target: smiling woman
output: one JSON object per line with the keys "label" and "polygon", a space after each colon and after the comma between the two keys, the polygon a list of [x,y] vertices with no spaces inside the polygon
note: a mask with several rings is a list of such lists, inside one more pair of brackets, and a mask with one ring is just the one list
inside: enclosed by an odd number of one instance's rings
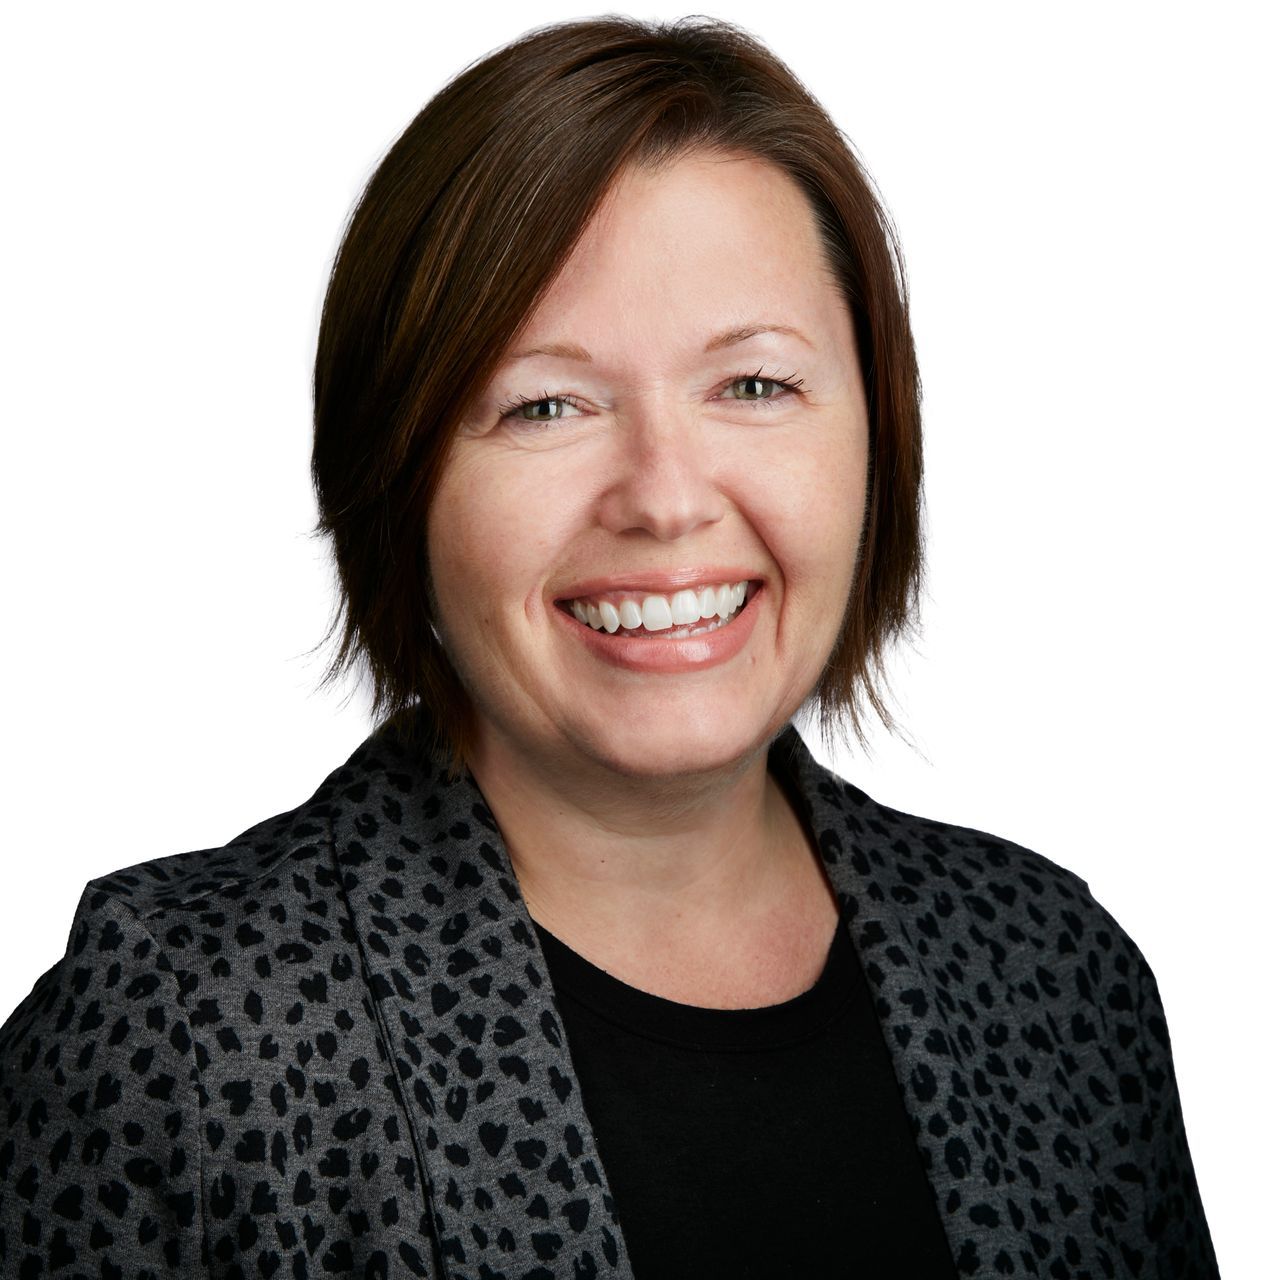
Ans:
{"label": "smiling woman", "polygon": [[[829,734],[858,724],[864,705],[891,723],[875,679],[886,649],[915,623],[920,565],[920,392],[897,245],[869,178],[821,107],[770,52],[730,24],[689,20],[663,28],[622,20],[548,26],[468,69],[429,103],[373,174],[336,260],[317,351],[315,476],[323,530],[332,536],[343,587],[342,639],[332,675],[361,660],[373,676],[375,710],[416,741],[424,730],[461,766],[478,725],[474,695],[446,648],[447,621],[435,601],[437,534],[421,539],[444,478],[523,487],[492,498],[509,503],[491,536],[516,535],[517,502],[542,524],[551,492],[568,499],[583,470],[609,463],[616,477],[597,497],[598,536],[626,521],[637,483],[679,486],[657,513],[657,545],[670,544],[669,522],[703,518],[677,509],[697,500],[686,463],[765,463],[782,500],[802,493],[780,482],[822,462],[811,442],[797,453],[793,438],[817,428],[830,434],[841,413],[859,415],[866,460],[839,490],[831,517],[854,522],[870,553],[840,565],[853,590],[836,590],[835,646],[821,653],[813,700]],[[624,570],[715,569],[680,563],[688,538],[672,553],[639,547]],[[630,482],[615,474],[638,455],[687,438],[687,449],[659,448]],[[726,453],[744,423],[767,429]],[[425,694],[437,714],[424,720],[411,710]],[[856,450],[860,431],[854,423],[839,438]],[[742,542],[745,534],[720,527],[717,540]],[[700,553],[711,526],[690,531]],[[595,578],[610,566],[582,565]]]}
{"label": "smiling woman", "polygon": [[840,131],[782,63],[738,27],[705,18],[657,24],[611,17],[539,28],[464,71],[427,104],[378,165],[347,226],[325,300],[316,358],[313,481],[342,586],[331,679],[358,662],[372,674],[378,728],[296,808],[265,819],[226,844],[111,871],[86,887],[63,960],[40,980],[0,1033],[0,1257],[6,1274],[514,1277],[695,1277],[1217,1274],[1186,1138],[1159,993],[1143,954],[1073,873],[1006,839],[890,809],[814,761],[791,721],[815,707],[828,734],[859,729],[867,707],[891,724],[875,683],[890,644],[914,626],[922,560],[920,392],[902,268],[889,219]]}

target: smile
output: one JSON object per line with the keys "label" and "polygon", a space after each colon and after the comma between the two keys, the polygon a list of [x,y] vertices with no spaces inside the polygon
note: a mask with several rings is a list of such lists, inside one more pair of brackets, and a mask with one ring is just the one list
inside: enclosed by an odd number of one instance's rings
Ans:
{"label": "smile", "polygon": [[666,639],[688,638],[710,633],[728,624],[744,606],[753,584],[746,580],[733,583],[707,584],[679,590],[671,594],[607,593],[561,601],[560,605],[584,625],[611,635],[640,636],[650,633],[662,633]]}
{"label": "smile", "polygon": [[[700,580],[682,573],[672,582],[611,586],[584,583],[576,589],[582,594],[558,598],[552,611],[564,636],[578,652],[615,668],[650,675],[673,675],[703,671],[731,661],[750,643],[766,592],[765,580],[728,575]],[[677,588],[666,592],[651,590],[658,585]]]}

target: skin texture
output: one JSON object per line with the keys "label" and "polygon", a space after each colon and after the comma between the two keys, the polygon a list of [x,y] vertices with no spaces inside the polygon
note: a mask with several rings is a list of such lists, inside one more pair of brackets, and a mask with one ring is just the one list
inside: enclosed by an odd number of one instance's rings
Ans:
{"label": "skin texture", "polygon": [[[824,260],[814,217],[802,191],[784,171],[752,157],[697,151],[660,170],[627,169],[618,179],[565,267],[506,355],[557,342],[584,347],[592,362],[544,354],[504,364],[466,416],[429,515],[430,557],[439,633],[477,711],[477,746],[468,763],[498,819],[531,914],[590,960],[636,986],[689,1003],[736,1008],[789,998],[815,979],[834,928],[835,902],[800,823],[767,771],[765,749],[814,688],[837,634],[854,575],[864,508],[868,421],[850,314]],[[591,578],[686,571],[734,565],[762,584],[750,638],[729,660],[693,671],[636,673],[600,660],[556,614],[556,600]],[[707,353],[712,336],[749,323],[789,325],[805,337],[767,332]],[[519,400],[544,403],[507,414]]]}

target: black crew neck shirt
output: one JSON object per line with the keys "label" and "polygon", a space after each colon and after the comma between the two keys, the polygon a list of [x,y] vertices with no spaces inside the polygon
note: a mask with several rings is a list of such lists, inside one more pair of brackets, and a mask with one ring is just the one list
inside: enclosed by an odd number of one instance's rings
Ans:
{"label": "black crew neck shirt", "polygon": [[633,988],[591,964],[535,922],[636,1280],[760,1280],[908,1276],[913,1280],[957,1280],[954,1265],[855,948],[843,923],[837,925],[822,974],[812,988],[781,1004],[745,1010],[708,1009],[674,1002]]}

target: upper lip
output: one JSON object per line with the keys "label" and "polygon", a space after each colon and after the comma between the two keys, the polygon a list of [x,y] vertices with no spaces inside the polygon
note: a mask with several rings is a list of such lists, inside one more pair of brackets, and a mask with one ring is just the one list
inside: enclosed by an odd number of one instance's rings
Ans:
{"label": "upper lip", "polygon": [[712,566],[659,571],[640,571],[597,576],[576,581],[568,587],[553,594],[553,600],[560,602],[607,593],[633,591],[639,594],[657,594],[668,595],[685,588],[759,581],[763,577],[757,571],[736,566]]}

